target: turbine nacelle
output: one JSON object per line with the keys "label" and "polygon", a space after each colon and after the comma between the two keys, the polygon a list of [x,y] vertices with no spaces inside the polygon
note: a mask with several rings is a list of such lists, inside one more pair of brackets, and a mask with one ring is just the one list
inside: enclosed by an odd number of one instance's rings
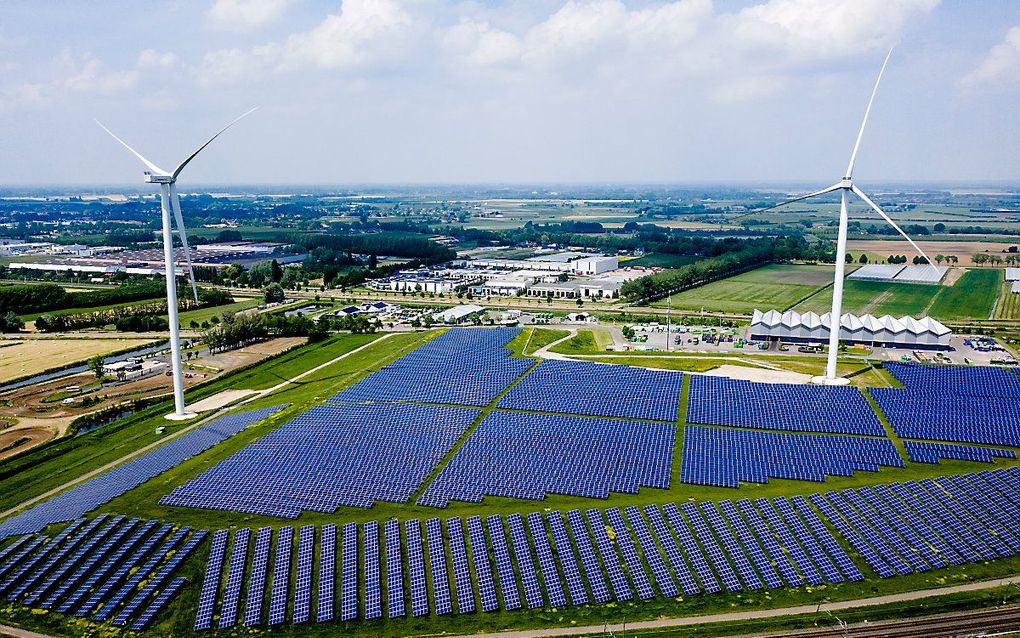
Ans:
{"label": "turbine nacelle", "polygon": [[175,179],[170,175],[165,175],[155,174],[148,172],[144,172],[144,180],[146,183],[163,184],[171,184],[175,182]]}
{"label": "turbine nacelle", "polygon": [[844,177],[841,181],[838,186],[843,189],[852,190],[853,188],[853,181],[851,177]]}

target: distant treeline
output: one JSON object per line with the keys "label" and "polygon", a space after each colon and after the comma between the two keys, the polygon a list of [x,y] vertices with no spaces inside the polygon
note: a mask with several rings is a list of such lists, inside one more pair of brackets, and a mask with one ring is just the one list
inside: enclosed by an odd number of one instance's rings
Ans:
{"label": "distant treeline", "polygon": [[52,310],[61,310],[73,308],[87,308],[157,298],[165,294],[165,286],[160,282],[145,282],[108,288],[77,292],[67,292],[61,285],[50,283],[23,285],[0,286],[0,315],[12,310],[19,314],[28,314]]}
{"label": "distant treeline", "polygon": [[[119,331],[132,332],[161,331],[167,329],[167,305],[165,299],[144,304],[104,310],[61,315],[42,314],[35,321],[36,330],[47,332],[59,332],[89,328],[99,328],[113,324]],[[191,296],[182,291],[178,299],[178,310],[187,310],[233,303],[232,295],[219,289],[199,288],[199,302],[196,304]]]}

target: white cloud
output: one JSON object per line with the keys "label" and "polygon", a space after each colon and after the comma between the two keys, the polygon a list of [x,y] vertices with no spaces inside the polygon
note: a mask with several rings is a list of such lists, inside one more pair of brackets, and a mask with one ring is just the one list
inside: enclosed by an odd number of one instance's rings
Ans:
{"label": "white cloud", "polygon": [[170,52],[161,52],[151,49],[147,49],[140,52],[136,65],[140,69],[169,69],[176,66],[177,59],[174,53]]}
{"label": "white cloud", "polygon": [[206,13],[211,25],[216,28],[228,31],[243,32],[252,31],[265,26],[279,18],[291,4],[291,0],[216,0]]}
{"label": "white cloud", "polygon": [[523,51],[521,39],[511,32],[492,28],[488,22],[462,19],[459,23],[449,28],[442,37],[444,48],[454,56],[462,59],[472,66],[497,66],[519,61]]}
{"label": "white cloud", "polygon": [[979,66],[961,79],[961,87],[970,88],[980,85],[997,82],[1015,82],[1020,81],[1020,26],[1014,26],[1007,33],[1004,41],[993,47]]}

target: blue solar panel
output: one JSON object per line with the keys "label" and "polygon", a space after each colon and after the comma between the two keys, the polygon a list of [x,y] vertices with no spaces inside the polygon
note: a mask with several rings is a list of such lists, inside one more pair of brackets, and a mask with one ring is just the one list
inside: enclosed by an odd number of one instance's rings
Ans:
{"label": "blue solar panel", "polygon": [[370,521],[363,524],[362,530],[363,534],[363,565],[362,570],[365,580],[365,619],[376,619],[382,617],[380,559],[379,532],[378,522]]}
{"label": "blue solar panel", "polygon": [[[475,610],[475,604],[474,593],[468,563],[467,553],[462,524],[459,518],[455,517],[447,520],[446,525],[450,544],[458,609],[459,613],[467,613]],[[429,534],[434,580],[436,566],[441,562],[436,560],[435,554],[431,550],[433,538],[439,538],[430,530]]]}
{"label": "blue solar panel", "polygon": [[234,627],[237,623],[239,600],[246,565],[248,549],[251,533],[250,529],[239,529],[234,534],[229,563],[228,573],[218,625],[220,629]]}
{"label": "blue solar panel", "polygon": [[[683,512],[690,524],[724,586],[728,592],[741,591],[743,588],[730,563],[701,514],[693,503],[684,503],[682,506]],[[692,540],[680,512],[673,503],[668,503],[663,508],[674,532],[689,554],[693,554]]]}
{"label": "blue solar panel", "polygon": [[[856,490],[849,489],[840,491],[839,495],[862,515],[862,519],[869,523],[873,530],[872,534],[865,529],[860,530],[865,536],[887,559],[893,567],[900,573],[907,573],[911,570],[918,571],[927,571],[929,566],[917,553],[915,548],[911,548],[903,539],[901,535],[890,527],[872,507]],[[890,555],[883,546],[883,542],[895,550],[894,554]],[[905,561],[907,571],[903,571]],[[895,553],[899,555],[903,560],[898,559]],[[842,502],[836,506],[843,507]]]}
{"label": "blue solar panel", "polygon": [[[889,565],[869,543],[858,529],[859,521],[859,515],[851,511],[850,507],[842,504],[831,503],[819,494],[812,494],[811,501],[853,548],[875,571],[882,578],[892,577],[896,573]],[[845,520],[841,513],[849,517]],[[892,553],[890,547],[888,552]],[[869,528],[865,528],[871,533]]]}
{"label": "blue solar panel", "polygon": [[411,617],[418,617],[427,616],[429,612],[428,594],[425,570],[425,562],[420,522],[416,520],[407,520],[405,524],[405,536],[407,548],[408,576],[409,574],[411,602]]}
{"label": "blue solar panel", "polygon": [[578,361],[544,360],[500,400],[498,408],[585,415],[636,418],[676,422],[683,375],[677,372]]}
{"label": "blue solar panel", "polygon": [[716,376],[695,375],[691,380],[688,402],[687,422],[699,424],[804,431],[885,436],[885,431],[864,395],[856,387],[815,385],[761,383]]}
{"label": "blue solar panel", "polygon": [[[85,617],[94,611],[99,604],[104,603],[104,608],[100,610],[104,618],[112,612],[112,606],[105,603],[115,598],[122,600],[126,593],[122,595],[118,589],[136,568],[140,571],[151,569],[159,559],[174,548],[188,534],[186,529],[179,530],[163,543],[173,528],[172,524],[166,524],[157,529],[155,533],[147,538],[128,556],[119,562],[111,561],[115,568],[111,574],[95,581],[91,578],[86,582],[86,586],[97,584],[98,588],[94,589],[88,599],[73,612],[76,617]],[[158,543],[162,543],[153,558],[146,559]],[[141,566],[144,560],[150,561]]]}
{"label": "blue solar panel", "polygon": [[192,430],[149,452],[102,474],[0,523],[0,539],[13,535],[39,531],[51,523],[66,521],[82,516],[150,479],[205,451],[253,423],[264,419],[287,406],[275,407],[228,415]]}
{"label": "blue solar panel", "polygon": [[[661,512],[656,505],[647,505],[644,509],[645,514],[649,521],[656,538],[679,581],[682,590],[685,595],[692,595],[700,593],[701,589],[696,581]],[[689,557],[698,575],[705,582],[705,591],[709,593],[719,592],[721,588],[711,571],[700,549],[694,543]],[[693,544],[693,537],[689,539]],[[689,534],[685,528],[685,533]]]}
{"label": "blue solar panel", "polygon": [[606,571],[615,597],[617,601],[631,600],[633,595],[617,556],[614,546],[608,535],[608,527],[599,510],[591,509],[586,512],[592,535]]}
{"label": "blue solar panel", "polygon": [[[447,565],[441,526],[439,519],[433,518],[426,521],[429,567],[436,614],[442,615],[452,612],[452,606]],[[463,553],[463,543],[461,543],[461,551],[460,562],[464,571],[467,572],[467,561]],[[470,594],[470,577],[468,573],[467,578],[467,589]],[[473,599],[471,607],[473,610]]]}
{"label": "blue solar panel", "polygon": [[315,526],[306,525],[299,529],[297,566],[295,580],[293,624],[309,622],[311,610],[311,597],[313,562],[315,538]]}
{"label": "blue solar panel", "polygon": [[534,562],[522,519],[519,514],[511,514],[507,519],[514,555],[524,588],[526,604],[530,610],[544,605],[544,601],[535,571]]}
{"label": "blue solar panel", "polygon": [[980,521],[995,534],[1006,547],[1007,553],[1012,554],[1020,552],[1020,540],[1013,531],[1016,527],[1011,516],[1006,513],[997,505],[989,499],[987,492],[976,489],[955,477],[939,477],[938,484],[952,495],[961,506],[969,511],[974,518]]}
{"label": "blue solar panel", "polygon": [[[86,578],[100,571],[105,571],[103,563],[107,559],[116,560],[116,549],[124,546],[126,536],[128,545],[133,545],[135,536],[127,537],[134,531],[136,535],[145,528],[135,530],[139,522],[136,518],[121,523],[114,533],[109,536],[78,568],[71,576],[64,579],[56,589],[40,606],[44,609],[52,609],[66,596],[71,593],[68,599],[73,605],[78,599],[72,600],[75,590]],[[61,604],[59,609],[64,613],[71,607],[65,607]],[[155,522],[150,522],[149,527],[155,526]]]}
{"label": "blue solar panel", "polygon": [[221,579],[223,563],[225,556],[229,534],[229,530],[223,529],[214,533],[209,557],[207,561],[205,574],[199,597],[198,605],[194,627],[195,630],[202,630],[211,628],[213,614]]}
{"label": "blue solar panel", "polygon": [[279,529],[277,533],[277,538],[274,555],[272,584],[270,592],[269,612],[267,624],[271,626],[285,623],[288,599],[288,590],[290,579],[291,559],[293,547],[293,527],[286,526]]}
{"label": "blue solar panel", "polygon": [[904,467],[904,462],[890,440],[867,437],[776,433],[687,426],[684,435],[681,478],[684,483],[737,488],[743,482],[766,483],[772,478],[823,482],[827,476],[852,476],[857,470],[878,471],[880,466]]}
{"label": "blue solar panel", "polygon": [[334,618],[335,596],[336,549],[337,530],[335,525],[331,523],[322,526],[321,531],[316,621],[321,623],[330,621]]}
{"label": "blue solar panel", "polygon": [[765,584],[770,588],[780,588],[783,584],[778,574],[755,537],[750,531],[731,501],[726,500],[718,503],[719,508],[722,512],[722,516],[735,533],[744,551],[749,557]]}
{"label": "blue solar panel", "polygon": [[[566,528],[561,512],[555,511],[547,514],[547,519],[555,546],[556,556],[561,567],[566,581],[571,604],[576,605],[586,604],[589,599]],[[537,533],[532,529],[533,536]]]}
{"label": "blue solar panel", "polygon": [[[802,546],[775,508],[770,500],[763,498],[754,499],[754,504],[772,531],[778,540],[780,550],[788,552],[796,567],[803,576],[803,581],[812,586],[824,584],[825,580],[815,565],[810,559]],[[763,536],[765,532],[761,532],[758,536]],[[741,505],[742,509],[748,506]],[[792,578],[787,578],[789,583]]]}
{"label": "blue solar panel", "polygon": [[519,333],[521,329],[472,329],[456,328],[448,331],[333,397],[334,402],[391,401],[410,401],[462,405],[485,406],[492,402],[498,394],[532,365],[534,360],[510,357],[510,351],[503,347]]}
{"label": "blue solar panel", "polygon": [[405,595],[403,577],[403,564],[401,554],[401,548],[400,529],[398,521],[394,519],[385,521],[384,528],[385,548],[387,572],[386,582],[387,598],[387,614],[389,618],[403,617],[405,613]]}
{"label": "blue solar panel", "polygon": [[147,628],[155,618],[169,603],[180,591],[186,583],[186,579],[182,577],[178,577],[171,582],[138,617],[130,626],[131,631],[141,631]]}
{"label": "blue solar panel", "polygon": [[950,459],[992,463],[997,458],[1004,458],[1015,459],[1016,455],[1012,450],[966,445],[911,441],[903,441],[910,461],[931,464],[938,464],[941,459]]}
{"label": "blue solar panel", "polygon": [[[27,586],[27,582],[36,571],[49,560],[51,556],[60,551],[64,542],[80,529],[85,524],[85,520],[81,519],[72,523],[42,547],[42,549],[28,558],[15,569],[9,572],[4,580],[0,584],[0,593],[6,593],[13,590],[18,596]],[[95,521],[89,524],[94,525]]]}
{"label": "blue solar panel", "polygon": [[975,550],[979,547],[987,553],[988,557],[993,557],[994,553],[976,537],[970,529],[964,528],[960,522],[941,506],[932,507],[922,500],[909,484],[892,484],[888,488],[909,507],[916,516],[928,522],[937,533],[957,554],[963,562],[976,562],[982,559],[982,555]]}
{"label": "blue solar panel", "polygon": [[885,485],[878,485],[873,487],[872,502],[889,522],[895,525],[905,523],[915,537],[911,542],[919,545],[927,561],[938,567],[943,567],[947,564],[959,565],[965,562],[955,550],[946,544],[938,532],[939,526],[934,520],[925,524],[910,507],[903,502]]}
{"label": "blue solar panel", "polygon": [[[762,518],[758,512],[747,499],[737,501],[736,505],[753,532],[757,540],[760,540],[771,561],[770,566],[774,565],[788,585],[795,587],[805,584],[805,578],[797,570],[791,562],[775,535]],[[820,576],[817,583],[821,584]]]}
{"label": "blue solar panel", "polygon": [[527,517],[528,530],[532,540],[538,560],[540,572],[549,598],[549,604],[553,607],[559,607],[567,604],[561,581],[556,566],[545,525],[540,513],[532,512]]}
{"label": "blue solar panel", "polygon": [[[515,610],[521,607],[519,593],[506,539],[502,516],[492,515],[485,520],[496,566],[496,570],[499,580],[499,588],[502,599],[502,607],[506,610]],[[478,551],[474,536],[472,536],[472,552]],[[471,524],[469,519],[469,534]]]}
{"label": "blue solar panel", "polygon": [[567,513],[567,517],[572,535],[578,551],[589,587],[595,601],[601,603],[608,602],[611,598],[610,594],[586,525],[579,510],[572,510]]}
{"label": "blue solar panel", "polygon": [[40,577],[35,580],[35,586],[26,590],[24,604],[31,606],[42,606],[43,597],[54,590],[61,583],[65,582],[69,576],[69,572],[77,566],[90,555],[100,543],[110,536],[119,525],[124,521],[124,517],[118,516],[112,519],[98,531],[84,532],[77,542],[73,542],[64,549],[62,555],[53,557],[50,569],[42,571]]}
{"label": "blue solar panel", "polygon": [[644,600],[654,596],[648,576],[638,555],[629,531],[619,511],[615,507],[605,511],[611,529],[614,533],[614,542],[622,555],[639,598]]}
{"label": "blue solar panel", "polygon": [[[700,509],[712,530],[719,539],[736,568],[745,588],[753,590],[762,588],[763,584],[759,576],[752,567],[746,555],[717,509],[715,504],[708,502],[701,502]],[[686,503],[682,505],[688,518],[693,518],[692,512],[695,508],[692,503]],[[687,506],[692,506],[689,510]]]}
{"label": "blue solar panel", "polygon": [[[890,534],[898,534],[894,546],[908,561],[916,570],[921,571],[928,569],[929,565],[934,568],[944,567],[945,563],[917,533],[910,524],[902,519],[875,493],[870,488],[864,487],[856,491],[857,500],[850,498],[855,505],[861,501],[869,508],[882,517],[877,520],[871,520],[872,525],[891,540]],[[855,491],[845,490],[848,495],[853,495]]]}
{"label": "blue solar panel", "polygon": [[[645,559],[651,569],[654,578],[661,594],[668,597],[677,597],[680,592],[676,585],[651,532],[639,509],[632,506],[625,509],[626,518],[633,529]],[[610,521],[615,530],[617,526],[613,519],[620,517],[618,512],[614,515],[610,514]],[[631,569],[632,575],[635,570]],[[622,519],[618,522],[622,523]]]}
{"label": "blue solar panel", "polygon": [[[471,554],[481,602],[481,608],[483,612],[495,611],[498,607],[492,570],[488,554],[488,549],[479,516],[468,517],[466,522],[471,548]],[[458,601],[460,597],[460,588],[458,584]]]}
{"label": "blue solar panel", "polygon": [[254,626],[261,623],[264,604],[264,594],[267,579],[272,530],[266,526],[256,531],[254,552],[251,573],[249,577],[246,598],[246,607],[244,621],[244,626]]}
{"label": "blue solar panel", "polygon": [[[864,579],[863,575],[845,552],[842,547],[834,538],[803,497],[796,496],[791,499],[792,507],[781,497],[777,497],[774,501],[786,517],[786,520],[792,524],[799,524],[802,520],[808,527],[824,548],[824,552],[815,557],[819,564],[824,566],[824,559],[831,557],[842,573],[849,581],[859,581]],[[807,535],[806,539],[813,539],[811,535]],[[784,506],[789,509],[789,513],[784,510]],[[841,582],[831,580],[829,582]]]}
{"label": "blue solar panel", "polygon": [[999,538],[987,526],[972,515],[966,506],[957,502],[937,483],[929,479],[925,479],[915,484],[919,496],[932,508],[942,508],[960,521],[962,528],[970,529],[982,543],[979,550],[986,559],[1010,556],[1011,552]]}
{"label": "blue solar panel", "polygon": [[127,603],[114,620],[113,623],[118,626],[125,626],[141,610],[143,605],[163,589],[169,579],[190,556],[195,549],[204,539],[207,534],[203,529],[195,533],[181,548],[170,556],[162,567],[146,581],[143,588]]}
{"label": "blue solar panel", "polygon": [[485,495],[540,500],[551,493],[607,499],[610,492],[636,493],[640,487],[669,488],[675,428],[673,424],[517,413],[491,412],[479,425],[418,500],[418,504],[443,507],[448,500],[479,502]]}
{"label": "blue solar panel", "polygon": [[342,529],[341,564],[342,573],[341,588],[341,620],[351,620],[357,618],[358,614],[358,529],[356,523],[349,523],[344,525]]}

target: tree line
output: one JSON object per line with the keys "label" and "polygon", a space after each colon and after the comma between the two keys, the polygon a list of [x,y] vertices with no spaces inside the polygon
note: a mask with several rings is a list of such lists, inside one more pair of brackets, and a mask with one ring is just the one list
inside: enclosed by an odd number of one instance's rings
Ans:
{"label": "tree line", "polygon": [[145,282],[87,291],[69,292],[59,285],[52,283],[0,286],[0,314],[12,311],[22,314],[27,314],[52,310],[61,310],[80,307],[85,308],[156,298],[165,294],[165,286],[160,282]]}

